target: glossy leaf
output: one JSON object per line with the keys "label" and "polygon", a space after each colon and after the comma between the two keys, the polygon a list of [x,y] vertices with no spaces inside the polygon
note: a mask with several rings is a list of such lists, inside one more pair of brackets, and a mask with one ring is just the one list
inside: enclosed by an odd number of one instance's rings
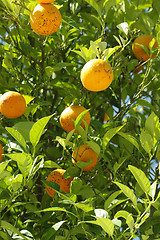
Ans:
{"label": "glossy leaf", "polygon": [[131,214],[128,212],[124,210],[122,210],[118,211],[115,215],[114,218],[118,218],[122,217],[122,218],[126,219],[126,224],[130,227],[128,228],[133,229],[134,225],[134,220]]}
{"label": "glossy leaf", "polygon": [[131,165],[128,166],[128,167],[130,171],[131,171],[135,178],[137,182],[141,188],[145,193],[148,193],[150,190],[150,183],[149,179],[148,179],[143,171]]}
{"label": "glossy leaf", "polygon": [[132,190],[127,186],[121,183],[115,182],[114,182],[122,191],[133,203],[136,208],[137,206],[137,199],[133,191],[134,190]]}
{"label": "glossy leaf", "polygon": [[17,234],[21,237],[23,238],[21,239],[26,239],[27,240],[27,239],[23,234],[22,235],[20,231],[16,229],[13,225],[8,222],[1,220],[1,228],[3,228],[12,232],[12,233],[16,233]]}
{"label": "glossy leaf", "polygon": [[24,138],[21,134],[21,133],[14,129],[15,128],[6,127],[7,132],[11,134],[14,139],[15,137],[15,139],[26,151],[26,143]]}
{"label": "glossy leaf", "polygon": [[50,119],[53,115],[50,116],[42,118],[35,123],[32,127],[30,131],[30,141],[32,144],[34,148],[35,148],[39,141],[42,134],[42,132],[49,121]]}
{"label": "glossy leaf", "polygon": [[96,222],[97,222],[99,226],[101,226],[104,231],[110,236],[113,236],[114,230],[114,226],[113,222],[109,219],[105,218],[97,218]]}
{"label": "glossy leaf", "polygon": [[104,151],[106,147],[109,142],[112,138],[113,137],[125,126],[118,126],[120,127],[113,128],[109,130],[104,134],[103,138],[102,142],[103,140],[102,144],[104,144],[102,146]]}

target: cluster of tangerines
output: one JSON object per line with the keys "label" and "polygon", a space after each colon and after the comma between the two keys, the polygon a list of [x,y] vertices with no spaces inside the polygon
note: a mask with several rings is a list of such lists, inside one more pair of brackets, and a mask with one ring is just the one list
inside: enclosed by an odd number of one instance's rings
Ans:
{"label": "cluster of tangerines", "polygon": [[[92,59],[86,63],[83,67],[81,71],[80,77],[82,84],[86,89],[90,91],[97,92],[102,91],[108,88],[112,82],[113,78],[113,72],[112,68],[109,63],[104,60],[100,59]],[[0,98],[0,110],[1,114],[8,118],[16,118],[21,116],[25,111],[26,107],[26,103],[24,98],[19,92],[10,91],[3,94]],[[89,171],[93,169],[96,165],[98,160],[98,154],[88,145],[81,145],[75,149],[72,154],[72,162],[76,167],[78,162],[89,162],[90,158],[92,160],[90,164],[82,169],[84,171]],[[83,106],[77,105],[71,105],[65,109],[61,114],[60,119],[60,123],[64,130],[69,132],[75,129],[73,122],[73,120],[76,120],[80,113],[84,112],[86,110]],[[153,37],[148,35],[142,35],[136,38],[132,46],[133,53],[139,60],[144,61],[148,60],[150,58],[154,57],[154,55],[151,55],[144,50],[143,45],[149,50],[149,44]],[[74,178],[64,178],[63,176],[66,170],[62,169],[56,169],[49,174],[46,180],[59,184],[61,191],[68,193],[70,192],[70,185],[73,179]],[[48,194],[53,198],[56,191],[46,185],[45,187]],[[85,115],[83,119],[89,127],[91,117],[89,111]],[[47,7],[51,8],[49,3],[40,3],[40,5],[38,8],[42,7],[46,8]],[[0,146],[0,162],[3,157],[3,149],[1,144]],[[152,48],[158,48],[158,43],[156,40]],[[81,126],[85,129],[85,125],[82,120]],[[34,10],[32,15],[31,13],[31,21],[33,20]],[[105,118],[108,122],[109,119],[106,113]],[[43,28],[43,33],[46,32]],[[47,16],[49,14],[47,11]]]}
{"label": "cluster of tangerines", "polygon": [[[92,59],[85,64],[82,68],[80,78],[83,85],[87,90],[96,92],[104,90],[108,88],[112,82],[113,78],[113,71],[109,63],[104,60],[100,59]],[[82,169],[84,171],[89,171],[93,169],[96,165],[98,160],[98,154],[88,145],[81,145],[75,149],[72,154],[72,161],[75,166],[79,162],[89,162],[90,158],[92,160],[90,164]],[[76,120],[80,113],[86,110],[83,106],[77,105],[71,105],[65,109],[61,114],[60,119],[60,123],[64,130],[70,132],[75,128],[72,120]],[[149,44],[154,37],[147,35],[142,35],[136,38],[132,46],[133,53],[139,60],[144,61],[148,60],[150,58],[154,57],[154,55],[151,55],[145,51],[144,52],[143,45],[149,50]],[[49,174],[46,180],[49,181],[54,182],[60,185],[61,191],[68,193],[70,192],[70,185],[73,179],[72,177],[65,179],[63,176],[66,170],[62,169],[56,169]],[[56,191],[46,185],[46,190],[48,194],[53,198]],[[90,113],[88,111],[83,119],[87,124],[89,126],[91,119]],[[105,112],[104,121],[108,121],[109,119],[108,115]],[[158,47],[158,43],[156,40],[152,48]],[[85,125],[82,120],[81,126],[85,129]]]}

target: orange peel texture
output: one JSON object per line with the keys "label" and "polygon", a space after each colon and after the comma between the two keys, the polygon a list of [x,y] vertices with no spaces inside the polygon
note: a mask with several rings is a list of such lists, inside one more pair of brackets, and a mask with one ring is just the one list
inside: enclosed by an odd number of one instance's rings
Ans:
{"label": "orange peel texture", "polygon": [[46,3],[44,4],[51,3],[52,3],[56,0],[37,0],[37,2],[42,3]]}
{"label": "orange peel texture", "polygon": [[0,97],[0,112],[6,117],[11,119],[20,117],[20,116],[24,114],[26,107],[26,103],[24,98],[20,93],[12,91],[8,91],[10,92],[7,92]]}
{"label": "orange peel texture", "polygon": [[58,9],[53,5],[49,3],[48,4],[42,3],[40,3],[34,8],[30,15],[30,23],[32,28],[37,34],[44,35],[50,35],[58,30],[61,24],[62,20],[61,14],[60,13]]}
{"label": "orange peel texture", "polygon": [[112,68],[109,63],[104,60],[100,59],[92,59],[84,65],[81,71],[81,76],[80,74],[81,81],[84,87],[90,91],[92,91],[96,92],[104,90],[108,88],[112,82],[113,78],[113,72]]}
{"label": "orange peel texture", "polygon": [[[140,45],[145,45],[144,46],[149,50],[149,44],[154,37],[153,36],[144,34],[145,35],[138,36],[134,41],[132,45],[132,50],[136,58],[142,61],[146,61],[147,60],[151,57],[152,58],[156,56],[154,55],[152,55],[152,56],[146,52],[145,51],[142,47]],[[158,47],[158,43],[156,40],[153,46],[153,48],[157,48]],[[141,44],[139,45],[138,44],[139,44]]]}
{"label": "orange peel texture", "polygon": [[[63,174],[67,171],[63,169],[57,169],[53,171],[48,175],[48,176],[46,180],[47,181],[54,182],[60,185],[61,192],[62,191],[63,191],[67,193],[70,193],[70,186],[71,182],[73,179],[72,177],[70,178],[65,179],[63,176]],[[45,184],[46,191],[49,196],[54,197],[55,192],[56,192],[55,190],[51,188],[46,185]]]}
{"label": "orange peel texture", "polygon": [[83,168],[83,171],[89,171],[93,169],[96,165],[98,160],[98,154],[91,148],[89,147],[91,146],[85,145],[80,145],[80,147],[78,147],[73,151],[72,156],[72,161],[75,166],[76,166],[76,162],[88,162],[90,158],[92,161],[92,163],[86,167]]}
{"label": "orange peel texture", "polygon": [[[61,114],[60,119],[60,123],[64,130],[68,131],[69,132],[73,130],[75,128],[73,123],[71,119],[76,120],[76,119],[80,113],[81,113],[87,109],[82,106],[76,105],[72,105],[70,106],[65,109],[64,110]],[[83,119],[87,124],[89,126],[91,119],[90,113],[88,112],[87,112],[84,117]],[[83,121],[82,121],[81,125],[85,130],[85,125]]]}

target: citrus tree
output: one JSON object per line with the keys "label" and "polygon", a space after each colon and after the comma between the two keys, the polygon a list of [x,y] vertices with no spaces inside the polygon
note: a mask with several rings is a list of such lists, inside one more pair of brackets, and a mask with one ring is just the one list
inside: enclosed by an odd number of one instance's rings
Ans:
{"label": "citrus tree", "polygon": [[[160,6],[158,0],[79,0],[75,2],[71,0],[42,1],[30,0],[1,0],[0,5],[0,95],[0,119],[0,239],[57,240],[77,240],[86,239],[90,240],[111,239],[121,240],[132,239],[160,239],[160,195],[159,191],[160,127],[159,119],[160,115],[159,47],[160,41]],[[19,96],[18,100],[14,99],[15,94]]]}

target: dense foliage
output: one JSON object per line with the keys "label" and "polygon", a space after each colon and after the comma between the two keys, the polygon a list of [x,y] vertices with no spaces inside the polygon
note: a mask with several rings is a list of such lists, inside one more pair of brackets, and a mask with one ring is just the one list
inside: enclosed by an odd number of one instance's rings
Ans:
{"label": "dense foliage", "polygon": [[[0,164],[0,239],[60,240],[103,239],[109,239],[124,240],[138,238],[143,240],[150,239],[160,239],[160,202],[158,165],[160,158],[159,154],[160,126],[159,120],[160,114],[160,67],[159,50],[155,51],[156,56],[146,61],[144,66],[140,72],[135,73],[135,69],[141,61],[137,60],[132,51],[132,44],[137,35],[148,34],[154,36],[160,45],[160,5],[158,0],[82,0],[57,0],[53,3],[59,10],[62,16],[62,24],[57,32],[46,37],[36,34],[31,28],[29,20],[30,12],[39,3],[34,0],[1,0],[0,5],[0,94],[10,91],[17,91],[24,95],[27,105],[24,115],[16,119],[8,119],[1,115],[0,130],[0,141],[4,149],[5,154]],[[86,62],[95,58],[102,58],[109,62],[114,72],[114,80],[108,89],[98,92],[92,92],[85,89],[80,80],[80,73],[83,66]],[[72,103],[81,105],[90,111],[91,121],[89,127],[84,130],[80,127],[81,115],[74,124],[78,131],[65,132],[59,122],[60,113]],[[89,144],[99,155],[99,159],[95,168],[88,172],[83,172],[73,165],[71,156],[74,149],[82,144]],[[69,195],[61,191],[54,183],[49,184],[45,181],[50,172],[57,168],[66,169],[66,177],[74,177]],[[56,189],[57,193],[54,200],[46,194],[45,183]],[[107,123],[103,122],[105,112],[111,118]],[[151,51],[154,42],[150,42]]]}

